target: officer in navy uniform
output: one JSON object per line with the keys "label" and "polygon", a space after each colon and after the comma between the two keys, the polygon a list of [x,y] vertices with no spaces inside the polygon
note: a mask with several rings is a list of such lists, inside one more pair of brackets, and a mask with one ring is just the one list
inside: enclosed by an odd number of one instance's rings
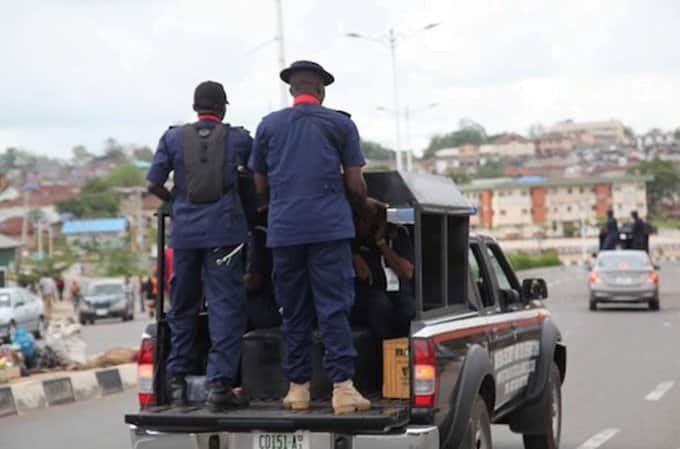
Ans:
{"label": "officer in navy uniform", "polygon": [[314,311],[317,315],[320,334],[325,349],[324,366],[330,380],[334,383],[333,406],[336,413],[349,413],[370,408],[370,404],[353,386],[355,351],[348,318],[354,299],[351,241],[354,237],[352,206],[358,211],[365,206],[366,188],[361,171],[365,161],[360,151],[358,129],[349,117],[321,105],[325,96],[325,87],[334,81],[334,77],[315,62],[298,61],[280,73],[281,80],[289,84],[294,106],[267,115],[258,126],[249,166],[254,170],[257,190],[263,205],[269,204],[267,245],[273,250],[273,274],[275,298],[283,310],[283,329],[287,340],[288,352],[283,369],[291,384],[282,404],[288,408],[301,410],[309,408],[310,398],[311,361],[310,354]]}
{"label": "officer in navy uniform", "polygon": [[[197,316],[200,312],[203,290],[207,304],[211,344],[207,368],[208,406],[214,410],[246,405],[245,399],[233,395],[231,386],[236,376],[240,358],[240,342],[245,301],[243,256],[241,252],[248,233],[246,218],[237,189],[238,169],[246,165],[252,146],[252,139],[245,129],[222,123],[228,102],[222,84],[206,80],[195,89],[193,109],[198,113],[198,122],[169,129],[161,138],[147,177],[150,191],[164,201],[171,201],[171,215],[173,223],[168,245],[174,249],[174,279],[171,291],[172,305],[168,318],[172,344],[167,363],[170,399],[173,405],[186,405],[186,385],[185,376],[194,372],[197,366],[195,342],[197,331]],[[173,170],[174,189],[172,195],[163,185]]]}

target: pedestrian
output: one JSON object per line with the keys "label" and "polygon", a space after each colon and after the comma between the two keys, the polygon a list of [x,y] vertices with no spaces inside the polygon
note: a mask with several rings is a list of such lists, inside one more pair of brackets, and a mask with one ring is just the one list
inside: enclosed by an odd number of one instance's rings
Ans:
{"label": "pedestrian", "polygon": [[[161,138],[147,177],[150,191],[162,200],[170,202],[172,225],[169,238],[169,245],[173,251],[174,278],[171,291],[171,308],[167,315],[171,338],[171,348],[167,363],[170,402],[174,405],[186,405],[186,376],[196,370],[195,345],[199,312],[202,305],[201,291],[205,291],[211,344],[207,366],[207,404],[211,410],[219,411],[226,408],[247,405],[245,398],[236,396],[231,388],[236,376],[240,358],[240,345],[245,299],[243,258],[241,252],[247,237],[247,224],[236,186],[239,166],[246,166],[253,140],[245,129],[222,123],[228,102],[223,86],[218,82],[207,81],[198,85],[194,93],[193,109],[198,115],[198,122],[169,129]],[[174,186],[172,195],[164,186],[170,171],[174,171]]]}
{"label": "pedestrian", "polygon": [[310,404],[311,359],[310,353],[314,312],[318,318],[319,330],[325,350],[324,366],[329,379],[334,383],[332,404],[336,414],[370,409],[370,403],[353,386],[355,351],[348,318],[354,299],[351,241],[354,237],[351,204],[358,210],[365,206],[366,188],[361,171],[365,162],[360,150],[357,128],[350,118],[341,113],[324,107],[325,87],[333,82],[334,77],[315,62],[297,61],[280,73],[280,78],[291,86],[289,90],[294,99],[293,106],[270,114],[263,119],[257,130],[250,165],[254,172],[257,191],[263,209],[268,207],[267,245],[272,248],[274,289],[275,298],[283,310],[283,327],[288,349],[283,369],[291,384],[282,406],[294,409],[308,409]]}
{"label": "pedestrian", "polygon": [[59,301],[62,302],[63,300],[63,295],[65,287],[64,279],[60,276],[59,276],[56,281],[56,285],[58,293]]}
{"label": "pedestrian", "polygon": [[146,292],[147,289],[146,282],[141,275],[139,276],[138,277],[138,291],[137,291],[139,299],[140,306],[140,310],[143,314],[145,312]]}
{"label": "pedestrian", "polygon": [[127,302],[130,303],[130,302],[134,303],[134,287],[132,284],[131,278],[129,274],[126,274],[124,280],[124,294]]}
{"label": "pedestrian", "polygon": [[647,224],[641,219],[637,211],[634,211],[630,214],[633,220],[632,237],[632,249],[641,250],[648,252],[648,228]]}
{"label": "pedestrian", "polygon": [[615,250],[619,239],[619,234],[617,221],[614,217],[613,211],[611,209],[607,211],[606,234],[603,246],[603,250]]}
{"label": "pedestrian", "polygon": [[73,279],[70,290],[72,303],[75,311],[77,312],[79,305],[81,297],[81,290],[79,285],[77,281]]}

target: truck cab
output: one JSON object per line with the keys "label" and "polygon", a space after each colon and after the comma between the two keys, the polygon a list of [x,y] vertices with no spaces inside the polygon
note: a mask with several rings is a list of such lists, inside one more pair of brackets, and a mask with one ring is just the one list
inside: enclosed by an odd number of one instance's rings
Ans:
{"label": "truck cab", "polygon": [[[146,328],[139,357],[139,384],[140,412],[125,415],[134,448],[238,448],[270,449],[453,448],[492,448],[490,423],[508,424],[512,430],[523,434],[526,449],[558,448],[561,423],[561,387],[566,371],[566,350],[556,325],[542,302],[547,298],[547,287],[542,279],[526,279],[520,282],[498,244],[492,237],[470,234],[469,219],[473,209],[450,179],[438,176],[396,172],[366,173],[369,195],[389,204],[388,221],[408,228],[415,252],[414,298],[417,310],[408,335],[408,398],[398,399],[381,397],[382,342],[375,340],[367,329],[352,327],[357,352],[355,385],[373,401],[371,411],[339,416],[334,415],[330,403],[331,385],[320,366],[324,348],[317,337],[313,343],[312,407],[305,412],[284,410],[279,403],[288,386],[279,368],[286,349],[280,329],[259,329],[243,335],[240,385],[252,398],[250,407],[213,414],[203,406],[205,360],[188,380],[189,407],[169,407],[165,382],[165,359],[170,345],[162,291],[157,301],[157,320]],[[205,311],[197,319],[201,324],[197,350],[204,360],[209,346]],[[164,214],[159,212],[159,261],[163,254]]]}

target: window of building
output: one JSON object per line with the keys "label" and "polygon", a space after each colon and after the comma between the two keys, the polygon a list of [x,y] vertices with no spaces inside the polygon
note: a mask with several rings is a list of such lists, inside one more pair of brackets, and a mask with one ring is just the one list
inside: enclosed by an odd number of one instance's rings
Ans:
{"label": "window of building", "polygon": [[568,195],[569,194],[572,194],[573,192],[573,190],[570,186],[567,190]]}
{"label": "window of building", "polygon": [[597,211],[597,207],[598,206],[594,205],[591,207],[592,211]]}
{"label": "window of building", "polygon": [[584,192],[584,188],[582,187],[579,188],[579,193],[583,194]]}
{"label": "window of building", "polygon": [[505,216],[506,215],[506,211],[502,209],[500,211],[500,215],[503,216]]}
{"label": "window of building", "polygon": [[522,209],[521,211],[522,215],[527,215],[528,212],[527,209]]}
{"label": "window of building", "polygon": [[567,212],[571,212],[572,211],[572,207],[571,206],[567,206]]}

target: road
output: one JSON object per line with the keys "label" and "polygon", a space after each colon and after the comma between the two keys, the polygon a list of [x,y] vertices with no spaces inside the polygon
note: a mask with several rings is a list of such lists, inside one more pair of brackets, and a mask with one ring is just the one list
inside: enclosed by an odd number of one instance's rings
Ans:
{"label": "road", "polygon": [[81,334],[87,345],[87,355],[93,355],[114,347],[138,347],[145,324],[149,321],[148,317],[137,310],[133,321],[123,322],[119,319],[108,319],[96,321],[94,325],[86,325],[81,327]]}
{"label": "road", "polygon": [[[550,292],[549,306],[562,331],[569,349],[567,379],[563,390],[564,410],[562,449],[680,449],[680,362],[677,345],[680,340],[680,284],[673,281],[680,276],[680,264],[662,266],[661,279],[662,292],[660,312],[612,307],[596,312],[588,312],[586,296],[586,273],[580,268],[564,268],[538,271],[548,281]],[[129,448],[129,440],[122,418],[124,413],[136,408],[134,391],[103,399],[62,406],[25,415],[0,419],[0,447],[4,449],[23,448],[49,449]],[[86,338],[91,345],[117,345],[123,341],[135,342],[141,330],[142,318],[132,323],[104,323],[85,329]],[[499,449],[522,449],[521,438],[501,426],[493,426],[494,448]]]}

